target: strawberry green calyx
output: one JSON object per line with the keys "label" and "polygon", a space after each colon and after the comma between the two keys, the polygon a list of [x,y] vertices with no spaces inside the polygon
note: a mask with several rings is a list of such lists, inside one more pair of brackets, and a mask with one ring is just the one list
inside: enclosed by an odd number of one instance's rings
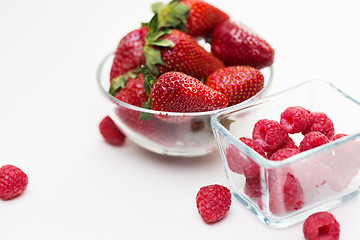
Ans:
{"label": "strawberry green calyx", "polygon": [[139,71],[137,68],[136,70],[132,70],[122,75],[120,75],[112,80],[111,83],[109,90],[109,93],[114,96],[115,96],[117,92],[121,89],[124,89],[127,82],[129,78],[136,78],[139,72]]}
{"label": "strawberry green calyx", "polygon": [[188,17],[190,12],[190,8],[186,5],[182,3],[180,3],[180,0],[174,0],[169,3],[165,5],[161,3],[156,3],[152,5],[152,9],[154,13],[159,15],[158,16],[159,26],[165,28],[169,28],[178,29],[182,31],[186,32],[186,25]]}
{"label": "strawberry green calyx", "polygon": [[153,46],[164,47],[174,47],[174,43],[171,41],[167,39],[159,39],[163,36],[167,34],[171,33],[172,29],[163,29],[159,26],[158,21],[158,16],[156,13],[151,20],[148,25],[148,32],[145,40],[144,53],[145,59],[145,64],[147,67],[154,75],[158,76],[159,72],[156,66],[157,64],[166,65],[162,58],[161,53],[158,49],[153,48]]}
{"label": "strawberry green calyx", "polygon": [[[156,79],[149,70],[146,66],[142,65],[140,68],[144,78],[144,88],[147,95],[149,96],[148,101],[144,102],[142,105],[143,108],[147,109],[151,109],[151,99],[150,94],[152,86],[155,84],[156,80]],[[149,120],[151,118],[152,114],[141,112],[139,116],[139,119],[143,121]]]}
{"label": "strawberry green calyx", "polygon": [[142,65],[141,68],[140,68],[144,78],[144,85],[145,91],[147,95],[150,95],[150,92],[152,87],[155,83],[156,82],[156,78],[154,77],[146,66]]}

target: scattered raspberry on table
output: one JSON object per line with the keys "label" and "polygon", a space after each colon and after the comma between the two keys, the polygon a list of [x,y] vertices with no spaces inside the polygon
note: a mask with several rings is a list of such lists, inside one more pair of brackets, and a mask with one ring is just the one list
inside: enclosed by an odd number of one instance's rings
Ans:
{"label": "scattered raspberry on table", "polygon": [[320,240],[324,239],[329,240],[338,240],[340,235],[340,226],[338,222],[334,216],[331,213],[327,212],[318,212],[309,216],[305,221],[303,225],[303,233],[306,240]]}
{"label": "scattered raspberry on table", "polygon": [[26,190],[28,183],[28,178],[27,176],[22,170],[15,166],[11,165],[5,165],[0,168],[0,198],[4,200],[8,200],[16,197]]}
{"label": "scattered raspberry on table", "polygon": [[99,127],[99,129],[101,134],[105,140],[107,142],[113,145],[117,145],[118,146],[123,145],[126,138],[126,137],[120,130],[116,125],[112,119],[108,116],[107,116],[100,122]]}
{"label": "scattered raspberry on table", "polygon": [[210,223],[219,221],[219,220],[223,219],[227,212],[229,211],[231,203],[231,194],[229,189],[223,186],[216,184],[202,187],[198,192],[196,198],[196,202],[198,211],[202,218],[206,223]]}

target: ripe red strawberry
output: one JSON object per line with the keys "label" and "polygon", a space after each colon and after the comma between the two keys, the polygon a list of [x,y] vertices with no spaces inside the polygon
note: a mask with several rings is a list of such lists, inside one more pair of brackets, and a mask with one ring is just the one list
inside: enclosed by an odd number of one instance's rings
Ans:
{"label": "ripe red strawberry", "polygon": [[203,81],[212,73],[216,70],[225,66],[220,60],[210,53],[208,52],[193,39],[190,35],[175,29],[163,32],[161,37],[157,38],[160,34],[159,32],[155,32],[148,37],[144,51],[146,60],[146,65],[154,75],[160,75],[166,72],[172,71],[181,72]]}
{"label": "ripe red strawberry", "polygon": [[[125,86],[121,88],[120,89],[116,94],[115,97],[120,100],[129,104],[140,107],[142,106],[142,104],[148,100],[148,97],[145,91],[144,86],[144,78],[142,74],[140,74],[134,78],[130,77],[126,80]],[[116,80],[112,82],[113,84]]]}
{"label": "ripe red strawberry", "polygon": [[144,53],[143,53],[145,42],[145,38],[148,31],[146,27],[141,27],[137,29],[132,31],[124,36],[120,41],[117,47],[114,58],[110,74],[110,79],[111,81],[115,78],[141,66],[145,61]]}
{"label": "ripe red strawberry", "polygon": [[24,191],[26,190],[28,182],[28,178],[27,176],[22,170],[15,166],[11,165],[5,165],[0,168],[0,198],[4,200],[8,200],[13,198],[19,195]]}
{"label": "ripe red strawberry", "polygon": [[[150,115],[145,119],[140,118],[141,114],[138,110],[135,110],[119,105],[116,110],[116,113],[120,120],[135,132],[136,132],[153,141],[164,145],[169,146],[173,145],[176,141],[174,133],[173,126],[166,122],[160,121],[159,119],[155,118]],[[124,77],[119,80],[120,81],[119,86],[120,90],[116,93],[115,97],[120,100],[124,102],[138,107],[142,107],[142,105],[148,101],[148,96],[145,91],[144,84],[144,79],[143,74],[139,74],[138,76],[133,78],[129,76],[128,78]],[[117,80],[112,81],[112,86],[117,84]]]}
{"label": "ripe red strawberry", "polygon": [[198,80],[190,76],[180,72],[167,72],[160,76],[152,87],[150,92],[151,102],[151,109],[160,111],[175,112],[194,112],[209,111],[223,108],[227,106],[228,101],[225,95],[207,86]]}
{"label": "ripe red strawberry", "polygon": [[220,24],[213,30],[211,38],[211,52],[217,57],[224,62],[225,66],[242,65],[248,65],[253,67],[259,69],[272,65],[274,58],[274,49],[263,39],[246,26],[242,24],[234,22],[230,20],[227,20]]}
{"label": "ripe red strawberry", "polygon": [[214,28],[219,24],[230,18],[227,14],[216,7],[204,1],[196,0],[179,0],[177,1],[171,1],[168,5],[159,4],[155,4],[152,6],[155,13],[158,13],[159,21],[159,25],[163,27],[180,29],[195,37],[204,37],[209,36]]}
{"label": "ripe red strawberry", "polygon": [[228,98],[229,102],[229,106],[235,105],[248,99],[253,96],[257,93],[263,88],[264,84],[264,77],[260,71],[254,68],[247,66],[229,66],[231,67],[222,68],[212,73],[207,79],[205,83],[208,86],[221,92]]}
{"label": "ripe red strawberry", "polygon": [[214,28],[219,24],[230,18],[227,14],[214,6],[204,1],[194,0],[184,0],[180,1],[190,7],[190,11],[189,16],[187,20],[186,28],[188,33],[193,36],[209,36]]}

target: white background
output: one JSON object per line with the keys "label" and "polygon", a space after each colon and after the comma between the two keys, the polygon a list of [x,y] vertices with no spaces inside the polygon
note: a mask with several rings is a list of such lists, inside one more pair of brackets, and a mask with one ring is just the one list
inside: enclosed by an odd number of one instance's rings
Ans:
{"label": "white background", "polygon": [[[95,75],[98,64],[105,55],[115,49],[121,37],[152,17],[149,0],[59,1],[33,0],[0,1],[0,165],[13,164],[23,169],[29,177],[28,189],[19,197],[10,201],[0,201],[0,239],[204,239],[303,239],[301,223],[285,229],[272,229],[264,225],[235,199],[227,216],[216,224],[205,224],[197,213],[195,195],[201,186],[216,183],[227,185],[225,174],[218,153],[194,159],[171,158],[157,155],[141,149],[129,140],[123,147],[114,147],[105,143],[98,132],[98,123],[106,114],[106,100],[101,95],[96,83]],[[253,0],[231,1],[208,0],[209,2],[227,12],[231,17],[248,25],[265,38],[275,48],[274,83],[270,91],[275,92],[306,80],[317,78],[328,80],[356,99],[360,99],[358,67],[360,53],[359,16],[356,1],[323,1]],[[358,216],[360,212],[360,200],[358,199],[331,211],[341,224],[341,239],[360,239]]]}

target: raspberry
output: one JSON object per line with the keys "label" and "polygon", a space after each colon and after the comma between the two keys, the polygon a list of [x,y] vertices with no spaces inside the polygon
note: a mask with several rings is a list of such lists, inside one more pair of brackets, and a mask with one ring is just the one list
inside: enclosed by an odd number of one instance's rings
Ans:
{"label": "raspberry", "polygon": [[282,148],[293,148],[298,149],[298,147],[295,143],[293,139],[290,137],[287,139],[286,139],[281,147]]}
{"label": "raspberry", "polygon": [[338,240],[340,236],[340,226],[338,222],[334,216],[331,213],[327,212],[318,212],[309,216],[305,221],[303,225],[303,233],[306,240]]}
{"label": "raspberry", "polygon": [[332,175],[332,171],[330,167],[326,165],[319,159],[312,158],[305,161],[299,161],[293,164],[292,163],[291,171],[294,176],[300,181],[303,188],[305,192],[313,190],[324,185],[329,180]]}
{"label": "raspberry", "polygon": [[272,152],[268,152],[267,154],[267,158],[270,159],[271,155],[275,152],[281,149],[286,148],[290,148],[299,149],[297,145],[295,144],[294,140],[290,137],[288,137],[279,148]]}
{"label": "raspberry", "polygon": [[333,135],[335,136],[332,138],[332,141],[334,141],[338,139],[349,135],[345,134],[340,133],[340,134]]}
{"label": "raspberry", "polygon": [[126,137],[120,130],[116,125],[112,119],[108,116],[107,116],[100,122],[99,127],[99,129],[101,134],[105,140],[109,143],[113,145],[119,145],[117,146],[123,145]]}
{"label": "raspberry", "polygon": [[288,172],[287,174],[282,176],[278,176],[275,180],[270,186],[270,190],[269,205],[270,211],[274,214],[282,214],[291,211],[300,209],[304,204],[304,193],[300,183],[298,179]]}
{"label": "raspberry", "polygon": [[331,176],[327,183],[331,190],[335,191],[336,192],[341,192],[345,190],[349,185],[355,176],[359,175],[358,174],[357,172],[351,172],[340,169],[333,168],[333,170],[331,174]]}
{"label": "raspberry", "polygon": [[293,134],[295,133],[299,133],[303,131],[308,128],[311,124],[312,123],[311,112],[302,107],[298,106],[294,106],[292,107],[288,107],[285,111],[281,113],[280,124],[283,126],[287,133]]}
{"label": "raspberry", "polygon": [[26,174],[20,169],[12,165],[5,165],[0,168],[0,198],[4,200],[8,200],[13,198],[19,195],[24,191],[26,190],[28,182],[28,178]]}
{"label": "raspberry", "polygon": [[261,197],[261,182],[260,177],[255,177],[257,178],[246,178],[246,180],[244,188],[244,193],[250,197],[253,198],[257,198]]}
{"label": "raspberry", "polygon": [[335,132],[333,123],[329,117],[324,113],[320,112],[313,112],[312,115],[313,120],[311,126],[302,132],[303,135],[305,135],[310,132],[315,131],[316,131],[323,133],[330,141],[333,137]]}
{"label": "raspberry", "polygon": [[290,157],[299,153],[301,151],[295,148],[283,148],[281,149],[280,149],[274,153],[273,153],[269,159],[269,160],[276,161],[280,161]]}
{"label": "raspberry", "polygon": [[229,189],[223,186],[216,184],[210,185],[202,187],[197,194],[196,198],[196,202],[198,211],[202,218],[206,223],[210,223],[218,221],[222,219],[230,209],[231,201],[231,194]]}
{"label": "raspberry", "polygon": [[300,143],[299,148],[301,152],[306,151],[311,149],[322,145],[330,142],[330,140],[322,133],[317,131],[313,131],[306,134],[303,139]]}
{"label": "raspberry", "polygon": [[[247,177],[255,177],[259,175],[259,166],[252,160],[246,156],[241,154],[240,153],[238,149],[235,146],[231,145],[230,146],[226,151],[227,162],[230,169],[230,170],[239,174],[243,174]],[[258,153],[262,156],[266,158],[265,152],[263,150],[257,142],[250,138],[249,138],[242,137],[238,139]]]}
{"label": "raspberry", "polygon": [[279,148],[288,137],[288,135],[282,126],[277,122],[273,120],[265,119],[260,119],[255,125],[252,134],[252,138],[257,142],[258,142],[265,152],[272,152]]}

